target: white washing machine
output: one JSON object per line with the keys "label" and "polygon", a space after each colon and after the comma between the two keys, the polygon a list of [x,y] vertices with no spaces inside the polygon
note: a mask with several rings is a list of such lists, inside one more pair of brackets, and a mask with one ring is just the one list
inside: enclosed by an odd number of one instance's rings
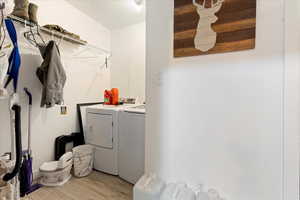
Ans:
{"label": "white washing machine", "polygon": [[86,143],[91,145],[95,148],[94,169],[110,174],[114,175],[118,175],[118,129],[119,131],[118,123],[118,119],[119,111],[130,107],[134,107],[134,105],[123,105],[119,106],[103,105],[94,105],[96,106],[91,106],[86,109],[86,122],[85,139]]}
{"label": "white washing machine", "polygon": [[141,105],[143,106],[139,106],[131,108],[127,108],[123,110],[119,114],[119,151],[118,156],[119,172],[119,176],[130,183],[134,184],[144,175],[145,161],[145,105]]}

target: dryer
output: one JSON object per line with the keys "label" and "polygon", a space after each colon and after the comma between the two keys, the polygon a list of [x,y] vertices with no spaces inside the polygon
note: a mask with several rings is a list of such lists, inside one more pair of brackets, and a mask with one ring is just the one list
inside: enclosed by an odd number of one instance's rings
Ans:
{"label": "dryer", "polygon": [[119,176],[123,179],[133,184],[134,184],[144,175],[145,161],[145,105],[140,105],[142,106],[138,106],[131,108],[127,108],[123,110],[119,113],[119,152],[118,156],[119,172]]}
{"label": "dryer", "polygon": [[104,105],[94,105],[96,106],[91,106],[86,109],[86,122],[85,139],[86,143],[91,145],[95,148],[94,161],[94,169],[100,171],[110,174],[114,175],[118,175],[118,133],[119,129],[118,124],[118,119],[119,111],[126,108],[132,107],[135,105],[124,105],[120,106]]}

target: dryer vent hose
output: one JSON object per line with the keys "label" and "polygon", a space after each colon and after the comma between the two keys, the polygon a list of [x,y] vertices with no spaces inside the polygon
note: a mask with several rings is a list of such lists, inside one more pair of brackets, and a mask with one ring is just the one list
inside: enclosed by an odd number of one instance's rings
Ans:
{"label": "dryer vent hose", "polygon": [[19,172],[21,167],[22,161],[22,152],[21,127],[21,107],[18,105],[14,105],[12,108],[12,109],[15,113],[15,135],[16,161],[14,168],[12,172],[7,174],[3,177],[3,181],[7,182],[13,179]]}

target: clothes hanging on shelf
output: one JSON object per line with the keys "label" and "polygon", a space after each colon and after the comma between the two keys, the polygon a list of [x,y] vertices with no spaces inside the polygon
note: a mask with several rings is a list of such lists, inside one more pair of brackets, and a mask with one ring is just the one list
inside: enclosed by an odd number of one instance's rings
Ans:
{"label": "clothes hanging on shelf", "polygon": [[[79,49],[79,51],[70,56],[73,59],[93,59],[97,57],[102,55],[106,55],[108,59],[112,57],[110,50],[97,46],[91,44],[86,41],[82,40],[79,35],[69,32],[61,27],[57,25],[50,25],[40,26],[29,21],[27,21],[22,18],[18,17],[14,15],[8,15],[7,18],[26,26],[29,27],[30,30],[24,33],[25,34],[25,38],[30,40],[30,42],[34,47],[36,42],[35,40],[34,42],[34,36],[38,36],[38,37],[43,43],[46,42],[41,35],[41,33],[45,33],[51,37],[53,41],[53,38],[57,38],[61,41],[66,41],[73,44],[78,45],[75,47]],[[81,56],[80,54],[85,52],[87,51],[91,52],[92,56]]]}
{"label": "clothes hanging on shelf", "polygon": [[12,80],[13,80],[14,90],[15,94],[17,91],[17,87],[18,81],[19,71],[21,64],[21,59],[19,50],[18,46],[16,29],[15,28],[13,23],[10,19],[6,19],[5,22],[7,29],[8,32],[13,44],[13,49],[9,58],[9,62],[8,77],[7,81],[5,85],[5,88],[8,88],[7,87]]}
{"label": "clothes hanging on shelf", "polygon": [[43,27],[51,31],[56,31],[60,33],[68,36],[77,40],[81,40],[80,36],[74,33],[72,33],[70,32],[58,25],[50,24],[46,24],[48,25],[44,25]]}
{"label": "clothes hanging on shelf", "polygon": [[36,73],[40,81],[43,85],[43,90],[42,94],[41,107],[45,106],[48,108],[53,107],[55,104],[60,105],[63,103],[63,89],[65,85],[66,79],[66,74],[61,61],[60,52],[58,46],[55,41],[51,41],[45,46],[40,46],[40,51],[42,56],[44,60],[41,66],[37,69]]}

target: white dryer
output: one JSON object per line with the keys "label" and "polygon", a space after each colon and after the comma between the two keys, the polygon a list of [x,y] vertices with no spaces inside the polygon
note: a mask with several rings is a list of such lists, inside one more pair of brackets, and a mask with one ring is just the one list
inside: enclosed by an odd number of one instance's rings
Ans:
{"label": "white dryer", "polygon": [[141,105],[143,106],[139,106],[131,108],[127,108],[123,110],[119,113],[119,153],[118,157],[119,161],[118,160],[119,166],[119,176],[130,183],[134,184],[144,175],[145,161],[145,105]]}
{"label": "white dryer", "polygon": [[119,131],[118,122],[118,115],[120,110],[134,106],[132,105],[112,106],[110,105],[94,105],[96,106],[91,106],[86,109],[86,122],[85,139],[86,143],[92,145],[95,149],[94,165],[94,169],[110,174],[114,175],[118,175],[118,129]]}

